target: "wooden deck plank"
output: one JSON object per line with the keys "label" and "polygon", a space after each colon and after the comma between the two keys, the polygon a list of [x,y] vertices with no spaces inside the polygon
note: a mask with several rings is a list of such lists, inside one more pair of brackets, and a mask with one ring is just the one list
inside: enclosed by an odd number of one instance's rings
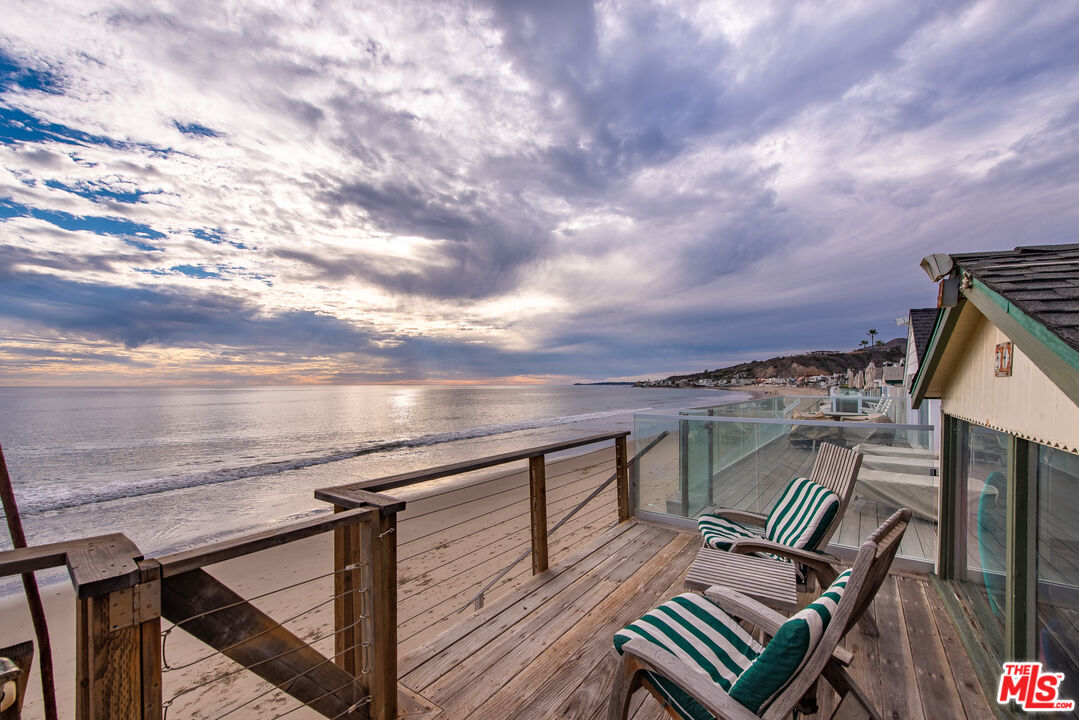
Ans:
{"label": "wooden deck plank", "polygon": [[964,710],[965,717],[971,718],[984,717],[989,718],[993,716],[985,714],[986,700],[976,673],[971,663],[964,653],[962,643],[937,592],[930,585],[926,584],[925,591],[932,613],[934,622],[942,644],[948,656],[948,669]]}
{"label": "wooden deck plank", "polygon": [[[641,565],[630,579],[615,587],[565,634],[547,636],[545,646],[533,663],[510,679],[477,709],[477,717],[501,718],[514,716],[514,707],[527,708],[527,714],[544,718],[552,714],[553,707],[539,708],[545,701],[552,706],[564,700],[580,683],[587,672],[599,662],[600,655],[608,649],[615,631],[650,608],[657,597],[683,574],[685,567],[673,561],[681,552],[689,563],[684,551],[692,545],[680,537]],[[591,647],[588,642],[596,638],[603,638],[604,648]]]}
{"label": "wooden deck plank", "polygon": [[913,657],[918,659],[913,667],[925,717],[961,717],[965,713],[950,670],[948,654],[941,642],[925,591],[925,584],[903,577],[897,577],[896,582],[901,599],[906,625],[906,633]]}
{"label": "wooden deck plank", "polygon": [[[508,630],[503,630],[498,623],[487,623],[473,630],[469,637],[469,645],[458,649],[468,653],[468,669],[459,664],[425,687],[425,691],[440,696],[453,694],[467,688],[474,674],[486,672],[492,666],[505,660],[506,656],[521,649],[525,640],[541,630],[552,632],[555,626],[570,627],[577,618],[576,612],[592,607],[608,591],[611,583],[618,583],[632,567],[634,557],[652,557],[671,541],[671,536],[653,528],[646,533],[630,541],[552,599],[540,605],[532,603],[528,614]],[[536,648],[536,654],[543,648]]]}
{"label": "wooden deck plank", "polygon": [[[470,568],[466,565],[460,573],[467,576],[465,583],[455,577],[448,578],[445,582],[430,589],[429,598],[421,602],[421,607],[426,604],[419,614],[403,620],[400,625],[403,642],[409,647],[419,642],[421,636],[439,632],[463,617],[459,611],[470,602],[485,585],[529,547],[528,540],[523,540],[493,561],[481,567]],[[552,554],[556,559],[613,525],[605,521],[601,526],[574,528],[570,523],[563,527],[552,545]],[[515,567],[501,580],[489,589],[484,600],[488,602],[505,593],[512,593],[533,577],[531,565],[527,558]],[[477,569],[486,569],[486,574],[478,576]],[[614,513],[613,506],[610,513],[605,513],[607,520]]]}
{"label": "wooden deck plank", "polygon": [[905,618],[894,576],[890,576],[880,585],[874,605],[877,623],[881,633],[878,643],[881,676],[882,704],[881,709],[884,717],[924,719],[916,682],[908,673],[914,665],[906,632]]}
{"label": "wooden deck plank", "polygon": [[468,636],[474,627],[508,611],[510,624],[525,616],[534,600],[529,600],[533,593],[543,591],[555,594],[590,568],[581,564],[581,560],[590,559],[598,563],[603,557],[598,550],[608,544],[615,548],[621,547],[617,542],[620,538],[625,542],[649,530],[650,526],[632,522],[621,524],[605,532],[562,563],[539,576],[533,577],[529,587],[524,588],[516,596],[505,595],[424,644],[399,658],[399,676],[405,677],[422,665],[436,662],[448,649]]}

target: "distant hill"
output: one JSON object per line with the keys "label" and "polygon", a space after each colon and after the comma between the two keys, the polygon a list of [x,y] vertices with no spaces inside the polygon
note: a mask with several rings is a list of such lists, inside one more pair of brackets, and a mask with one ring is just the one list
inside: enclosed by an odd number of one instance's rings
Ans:
{"label": "distant hill", "polygon": [[799,355],[776,357],[765,360],[749,362],[714,370],[706,370],[695,374],[671,376],[664,382],[674,384],[681,380],[692,382],[700,380],[728,380],[741,377],[754,379],[783,378],[841,373],[851,369],[856,372],[865,368],[871,361],[879,365],[884,362],[898,362],[906,356],[906,338],[896,338],[877,346],[845,352],[839,351],[815,351]]}

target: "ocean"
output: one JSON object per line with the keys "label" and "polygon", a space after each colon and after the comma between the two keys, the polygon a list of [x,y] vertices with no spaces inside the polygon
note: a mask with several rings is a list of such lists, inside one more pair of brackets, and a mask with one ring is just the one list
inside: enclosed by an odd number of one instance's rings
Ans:
{"label": "ocean", "polygon": [[[625,386],[399,386],[394,385],[225,388],[0,388],[0,437],[30,544],[122,531],[150,556],[329,511],[328,505],[313,499],[313,489],[521,449],[611,430],[632,430],[632,415],[742,399],[742,394],[696,390],[636,388]],[[0,548],[10,548],[10,538],[0,537]]]}

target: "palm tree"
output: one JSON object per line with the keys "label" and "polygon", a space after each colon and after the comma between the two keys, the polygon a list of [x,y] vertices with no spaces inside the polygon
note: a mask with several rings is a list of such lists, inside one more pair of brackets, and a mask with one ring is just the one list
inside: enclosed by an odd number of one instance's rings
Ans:
{"label": "palm tree", "polygon": [[[872,328],[867,331],[867,333],[870,339],[870,345],[874,345],[875,338],[878,333],[878,329]],[[878,361],[879,359],[879,351],[878,353]],[[880,344],[879,342],[875,344]]]}

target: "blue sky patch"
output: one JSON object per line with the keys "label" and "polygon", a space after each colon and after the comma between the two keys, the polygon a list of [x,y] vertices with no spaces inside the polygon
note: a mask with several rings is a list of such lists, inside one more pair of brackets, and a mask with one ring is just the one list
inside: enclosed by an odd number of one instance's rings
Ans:
{"label": "blue sky patch", "polygon": [[143,195],[162,194],[162,190],[144,191],[137,188],[129,189],[124,185],[112,185],[98,181],[81,181],[70,185],[54,180],[45,180],[44,184],[48,187],[66,192],[97,202],[104,200],[111,200],[123,203],[136,204],[140,202]]}
{"label": "blue sky patch", "polygon": [[210,128],[197,123],[183,123],[174,120],[173,124],[179,131],[185,135],[193,137],[219,137],[222,134]]}
{"label": "blue sky patch", "polygon": [[[149,226],[118,217],[78,216],[61,211],[34,208],[15,202],[10,198],[0,198],[0,218],[25,217],[34,217],[66,230],[74,231],[85,230],[100,235],[115,235],[123,237],[131,236],[148,239],[161,239],[166,237],[165,233],[154,230]],[[161,248],[147,246],[154,250]]]}
{"label": "blue sky patch", "polygon": [[128,245],[145,252],[164,252],[163,248],[158,247],[135,239],[125,237],[123,240]]}
{"label": "blue sky patch", "polygon": [[219,228],[196,228],[191,230],[192,235],[197,238],[215,245],[226,244],[241,250],[252,250],[257,249],[236,241],[229,240],[225,231]]}
{"label": "blue sky patch", "polygon": [[144,143],[135,143],[113,139],[106,136],[92,134],[61,124],[47,122],[25,112],[11,107],[0,105],[0,144],[57,142],[72,145],[88,146],[93,145],[122,150],[142,150],[161,157],[167,157],[176,152],[169,148],[163,148]]}
{"label": "blue sky patch", "polygon": [[221,274],[206,269],[200,265],[178,265],[170,268],[171,271],[178,272],[187,276],[200,279],[213,278],[220,278]]}
{"label": "blue sky patch", "polygon": [[14,88],[44,92],[52,94],[60,94],[62,90],[62,82],[58,76],[47,70],[40,70],[23,65],[10,56],[0,51],[0,92],[6,92]]}

